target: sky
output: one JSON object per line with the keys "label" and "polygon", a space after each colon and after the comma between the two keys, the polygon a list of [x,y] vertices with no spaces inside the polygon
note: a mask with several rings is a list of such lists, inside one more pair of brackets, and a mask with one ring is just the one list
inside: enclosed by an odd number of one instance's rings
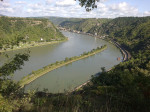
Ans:
{"label": "sky", "polygon": [[0,14],[7,15],[5,16],[22,17],[31,17],[52,16],[67,17],[86,18],[107,18],[126,17],[132,16],[137,17],[146,16],[150,16],[150,0],[100,0],[100,1],[95,4],[97,4],[97,8],[89,12],[86,11],[85,8],[80,6],[78,0],[74,1],[76,0],[3,0],[3,2],[0,1]]}

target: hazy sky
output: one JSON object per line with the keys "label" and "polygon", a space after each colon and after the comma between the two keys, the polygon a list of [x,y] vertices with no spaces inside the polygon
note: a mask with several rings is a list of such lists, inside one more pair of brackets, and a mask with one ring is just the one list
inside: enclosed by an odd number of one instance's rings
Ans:
{"label": "hazy sky", "polygon": [[0,14],[3,14],[9,16],[25,17],[46,16],[52,16],[71,17],[78,17],[87,18],[85,17],[92,18],[110,18],[126,16],[150,16],[150,0],[100,0],[100,2],[97,2],[97,9],[95,9],[90,12],[86,12],[85,9],[86,8],[81,8],[78,2],[74,0],[3,0],[3,2],[0,2]]}

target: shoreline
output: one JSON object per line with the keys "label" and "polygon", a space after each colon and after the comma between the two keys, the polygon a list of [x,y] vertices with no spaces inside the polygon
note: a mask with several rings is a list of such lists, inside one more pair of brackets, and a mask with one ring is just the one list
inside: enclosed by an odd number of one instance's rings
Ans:
{"label": "shoreline", "polygon": [[79,34],[88,35],[94,37],[98,37],[93,34],[84,32],[77,31],[75,30],[73,31],[62,27],[58,27],[59,31],[60,30],[66,31]]}
{"label": "shoreline", "polygon": [[[40,69],[36,71],[40,73],[35,74],[33,73],[30,75],[28,75],[21,80],[19,82],[22,89],[25,85],[26,85],[30,83],[40,77],[44,75],[49,72],[61,67],[76,61],[83,59],[96,54],[105,50],[106,48],[107,50],[107,46],[104,46],[99,49],[95,51],[90,53],[90,54],[85,55],[75,56],[76,59],[70,60],[69,59],[66,63],[64,60],[59,62],[58,61],[58,66],[57,63],[54,63],[50,65],[48,65],[44,67],[42,68],[44,69]],[[72,56],[70,59],[73,58]],[[55,64],[57,65],[52,65]]]}
{"label": "shoreline", "polygon": [[131,58],[131,54],[125,49],[122,47],[121,46],[119,43],[111,39],[111,41],[114,45],[115,44],[116,47],[120,49],[120,50],[123,55],[123,62],[126,61],[127,61]]}
{"label": "shoreline", "polygon": [[0,54],[1,53],[12,51],[17,51],[18,50],[31,48],[36,47],[44,46],[58,43],[64,42],[68,40],[68,38],[65,39],[60,41],[44,42],[38,43],[33,46],[29,44],[29,46],[23,47],[12,49],[0,50]]}

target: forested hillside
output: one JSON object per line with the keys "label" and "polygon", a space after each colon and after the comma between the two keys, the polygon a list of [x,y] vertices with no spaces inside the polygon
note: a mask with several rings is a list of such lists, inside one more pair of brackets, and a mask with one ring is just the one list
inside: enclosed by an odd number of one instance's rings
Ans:
{"label": "forested hillside", "polygon": [[61,25],[59,24],[65,21],[70,21],[75,22],[83,20],[82,18],[69,18],[57,17],[53,17],[49,16],[51,17],[43,17],[46,18],[53,22],[56,26]]}
{"label": "forested hillside", "polygon": [[63,40],[64,38],[64,37],[60,31],[56,29],[56,28],[50,21],[46,19],[42,19],[22,18],[4,17],[0,17],[0,47],[1,49],[8,48],[12,48],[17,45],[19,45],[20,42],[25,43],[30,43],[28,44],[35,42],[47,42],[59,40]]}
{"label": "forested hillside", "polygon": [[59,24],[60,26],[71,30],[71,31],[76,30],[81,32],[85,32],[86,33],[90,31],[88,30],[90,30],[94,27],[98,27],[102,25],[102,24],[107,22],[111,20],[112,19],[98,19],[93,18],[89,19],[83,19],[79,21],[78,19],[78,21],[74,21],[70,20],[69,21],[65,21]]}
{"label": "forested hillside", "polygon": [[[116,40],[129,50],[131,50],[133,48],[137,49],[141,49],[142,50],[144,46],[146,47],[146,46],[150,45],[150,17],[120,17],[122,18],[117,18],[112,20],[108,22],[103,24],[102,26],[98,27],[94,27],[88,32],[92,33],[93,32],[97,32],[99,36],[100,35],[107,34],[112,38]],[[142,44],[146,44],[144,45]]]}

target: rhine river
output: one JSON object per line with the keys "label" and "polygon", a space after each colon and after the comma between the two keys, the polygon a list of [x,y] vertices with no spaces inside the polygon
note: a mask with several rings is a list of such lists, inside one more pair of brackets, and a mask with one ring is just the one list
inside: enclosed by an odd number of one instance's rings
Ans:
{"label": "rhine river", "polygon": [[[120,51],[117,47],[112,44],[101,39],[95,38],[91,36],[87,35],[79,34],[70,32],[62,31],[62,32],[65,36],[69,38],[69,40],[65,42],[37,47],[30,48],[30,56],[29,61],[25,62],[24,66],[22,66],[22,69],[17,71],[16,72],[13,77],[14,80],[17,81],[28,74],[32,73],[31,72],[39,69],[54,62],[63,60],[67,57],[69,57],[78,56],[84,52],[87,52],[92,50],[93,49],[106,44],[108,48],[102,52],[84,59],[80,60],[77,61],[62,67],[52,71],[44,75],[32,82],[28,85],[25,86],[25,91],[32,90],[42,91],[43,90],[47,88],[48,92],[54,93],[58,93],[66,91],[71,90],[85,82],[90,79],[92,75],[94,75],[99,72],[101,72],[101,67],[105,67],[107,71],[108,70],[119,63],[123,60],[118,61],[117,58],[119,57],[122,59],[122,55]],[[18,53],[22,53],[28,51],[25,49],[21,49],[23,50],[11,51],[7,52],[7,54],[11,57]],[[2,65],[7,59],[2,54],[0,57],[0,65]]]}

